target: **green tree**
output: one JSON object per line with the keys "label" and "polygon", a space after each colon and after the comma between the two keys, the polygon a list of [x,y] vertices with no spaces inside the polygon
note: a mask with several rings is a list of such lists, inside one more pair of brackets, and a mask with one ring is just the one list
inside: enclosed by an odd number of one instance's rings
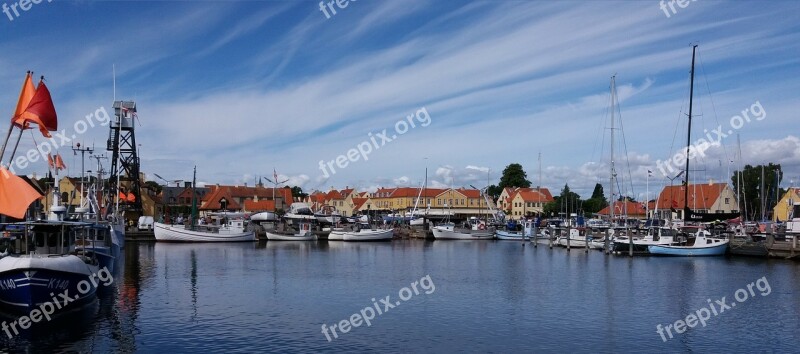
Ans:
{"label": "green tree", "polygon": [[[747,165],[740,171],[735,171],[732,177],[734,189],[740,199],[740,208],[742,213],[747,219],[754,220],[761,219],[763,209],[765,217],[769,217],[769,213],[776,202],[775,197],[776,189],[780,192],[779,186],[783,177],[783,173],[780,164],[769,163],[768,165],[759,165],[755,166]],[[741,188],[739,185],[739,180],[741,180]],[[762,180],[764,188],[762,192]],[[762,207],[766,204],[766,210]],[[762,177],[762,167],[763,169],[763,180]]]}
{"label": "green tree", "polygon": [[596,183],[596,185],[591,196],[592,199],[597,198],[605,198],[603,186],[599,183]]}
{"label": "green tree", "polygon": [[543,210],[545,216],[556,216],[560,213],[575,213],[582,214],[582,206],[583,202],[578,194],[570,190],[570,189],[567,183],[561,191],[561,195],[554,196],[554,201],[545,204]]}
{"label": "green tree", "polygon": [[487,193],[493,200],[496,203],[503,189],[499,186],[495,185],[490,185],[487,189]]}
{"label": "green tree", "polygon": [[527,176],[521,165],[517,163],[512,163],[507,166],[504,170],[498,186],[501,190],[507,187],[521,187],[528,188],[531,186],[531,182],[527,180]]}
{"label": "green tree", "polygon": [[291,190],[293,198],[305,198],[309,195],[308,194],[303,192],[301,187],[297,186],[293,186],[292,188],[291,186]]}

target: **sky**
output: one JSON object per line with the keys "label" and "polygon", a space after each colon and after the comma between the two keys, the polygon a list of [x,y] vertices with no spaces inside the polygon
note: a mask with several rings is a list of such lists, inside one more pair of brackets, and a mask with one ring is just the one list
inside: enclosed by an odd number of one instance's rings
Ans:
{"label": "sky", "polygon": [[[797,121],[800,86],[800,24],[794,14],[800,13],[800,1],[691,1],[683,7],[668,1],[398,1],[364,0],[325,4],[314,1],[44,1],[24,9],[11,0],[0,0],[0,39],[0,113],[12,117],[26,70],[44,76],[59,115],[59,130],[69,141],[54,139],[71,175],[80,175],[80,155],[73,155],[71,145],[93,146],[103,155],[110,130],[97,118],[110,113],[113,99],[136,100],[139,115],[135,130],[142,170],[149,180],[191,180],[195,164],[201,184],[253,184],[259,177],[273,177],[307,191],[349,187],[364,190],[396,186],[420,187],[427,175],[428,187],[479,187],[497,183],[507,164],[521,163],[533,185],[548,187],[556,194],[565,185],[587,198],[597,182],[609,190],[612,131],[619,190],[640,200],[668,184],[680,168],[663,164],[685,149],[692,45],[697,45],[691,142],[701,151],[691,160],[691,182],[729,181],[732,171],[746,164],[781,163],[784,173],[783,187],[800,184],[800,130]],[[36,128],[23,133],[17,157],[46,142]],[[46,174],[47,162],[31,160],[27,167],[16,166],[15,173]],[[613,75],[617,99],[612,130],[610,84]],[[704,136],[720,140],[718,145],[702,149],[696,141]]]}

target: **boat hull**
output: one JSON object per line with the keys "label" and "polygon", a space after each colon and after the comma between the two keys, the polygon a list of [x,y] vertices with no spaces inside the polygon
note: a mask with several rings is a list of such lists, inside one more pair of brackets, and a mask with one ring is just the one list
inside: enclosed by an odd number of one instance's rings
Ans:
{"label": "boat hull", "polygon": [[168,225],[159,223],[154,223],[154,233],[157,241],[168,242],[248,242],[256,241],[255,233],[251,231],[239,232],[223,232],[217,233],[189,230],[181,227]]}
{"label": "boat hull", "polygon": [[336,230],[332,230],[328,236],[327,240],[332,241],[343,241],[344,239],[344,231]]}
{"label": "boat hull", "polygon": [[344,232],[342,236],[344,241],[388,241],[392,240],[393,236],[393,229],[383,230],[363,230],[363,229],[357,232]]}
{"label": "boat hull", "polygon": [[720,256],[726,253],[728,246],[728,242],[727,240],[707,247],[679,246],[659,245],[652,245],[648,246],[649,253],[653,255],[674,256],[682,256],[686,257],[693,256]]}
{"label": "boat hull", "polygon": [[513,232],[499,230],[495,232],[495,235],[498,240],[514,240],[518,241],[527,240],[529,239],[528,235],[523,237],[523,233],[521,232]]}
{"label": "boat hull", "polygon": [[311,233],[307,233],[302,235],[292,234],[279,234],[270,232],[266,232],[266,236],[268,240],[273,241],[312,241],[316,239],[315,235]]}
{"label": "boat hull", "polygon": [[[72,255],[57,256],[43,255],[7,257],[0,259],[0,305],[13,312],[20,313],[28,313],[32,310],[48,303],[55,305],[55,301],[69,308],[74,308],[94,300],[96,296],[97,282],[93,284],[89,279],[100,270],[96,266],[87,264],[79,257]],[[64,294],[74,300],[67,303],[59,294]]]}
{"label": "boat hull", "polygon": [[489,231],[480,231],[462,232],[454,230],[450,228],[438,227],[434,227],[432,231],[435,239],[444,240],[488,240],[494,238],[494,234]]}

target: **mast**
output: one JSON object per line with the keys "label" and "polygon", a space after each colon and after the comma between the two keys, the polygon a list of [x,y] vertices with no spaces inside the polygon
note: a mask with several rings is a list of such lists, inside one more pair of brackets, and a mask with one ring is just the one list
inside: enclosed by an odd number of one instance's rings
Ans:
{"label": "mast", "polygon": [[615,102],[616,97],[615,86],[615,75],[611,77],[611,123],[610,151],[611,155],[610,162],[610,193],[609,204],[610,208],[609,211],[610,223],[613,228],[614,220],[614,190],[616,174],[615,171],[614,146],[615,145],[614,138],[614,124]]}
{"label": "mast", "polygon": [[[191,221],[191,225],[190,226],[193,230],[196,223],[197,215],[196,182],[196,167],[195,165],[193,174],[192,191],[193,196],[192,197],[192,216],[190,220]],[[274,197],[273,200],[274,202]]]}
{"label": "mast", "polygon": [[685,203],[683,215],[683,220],[686,222],[687,218],[688,200],[689,190],[688,192],[689,182],[689,156],[691,140],[692,115],[693,103],[693,87],[695,68],[695,54],[697,45],[693,45],[690,84],[690,94],[688,118],[688,128],[687,135],[685,176],[684,191],[685,197],[684,201]]}

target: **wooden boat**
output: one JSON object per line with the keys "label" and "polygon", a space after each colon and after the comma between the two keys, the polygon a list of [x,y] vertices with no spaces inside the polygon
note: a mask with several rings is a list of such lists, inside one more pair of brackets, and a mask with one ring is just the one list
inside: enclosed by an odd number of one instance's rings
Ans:
{"label": "wooden boat", "polygon": [[570,228],[569,231],[569,235],[565,235],[559,236],[556,240],[556,244],[563,247],[567,247],[569,243],[569,247],[582,248],[587,246],[586,228]]}

